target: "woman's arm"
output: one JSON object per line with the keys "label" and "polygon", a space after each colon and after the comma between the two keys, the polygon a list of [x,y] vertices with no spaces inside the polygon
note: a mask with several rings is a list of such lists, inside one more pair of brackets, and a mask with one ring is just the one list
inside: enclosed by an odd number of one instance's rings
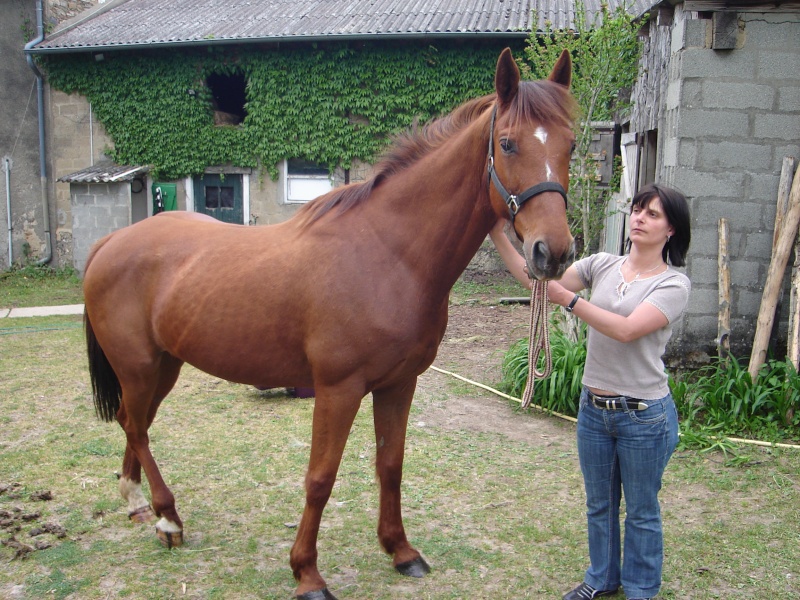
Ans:
{"label": "woman's arm", "polygon": [[[648,302],[642,302],[629,316],[625,317],[598,307],[581,298],[574,304],[572,312],[591,327],[603,334],[619,342],[630,342],[668,325],[668,319],[660,310]],[[576,292],[584,287],[580,280],[574,267],[570,267],[560,281],[552,281],[548,283],[548,297],[551,302],[567,307],[573,300]]]}
{"label": "woman's arm", "polygon": [[516,249],[508,238],[505,232],[505,228],[507,221],[500,218],[490,232],[490,236],[501,258],[511,274],[527,289],[532,289],[532,281],[527,273],[525,260]]}

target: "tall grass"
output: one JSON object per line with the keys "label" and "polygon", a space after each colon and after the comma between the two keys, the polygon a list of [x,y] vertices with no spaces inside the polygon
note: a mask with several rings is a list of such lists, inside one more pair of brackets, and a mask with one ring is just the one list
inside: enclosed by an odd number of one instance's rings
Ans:
{"label": "tall grass", "polygon": [[673,394],[686,431],[712,431],[720,435],[752,437],[774,442],[800,439],[800,375],[789,360],[770,360],[762,366],[754,381],[746,368],[734,356],[724,360],[718,360],[695,371],[684,374],[679,381],[673,383]]}
{"label": "tall grass", "polygon": [[[552,373],[547,377],[535,383],[532,402],[545,409],[572,416],[577,414],[583,369],[586,357],[586,342],[587,328],[585,323],[579,321],[574,328],[556,314],[552,321],[550,342],[552,366]],[[501,391],[520,398],[524,391],[529,374],[528,353],[529,338],[525,338],[515,343],[504,356],[502,363],[502,380],[500,385]],[[544,367],[544,357],[540,357],[539,369]]]}
{"label": "tall grass", "polygon": [[[745,367],[732,357],[728,360],[716,361],[697,370],[684,372],[678,377],[670,377],[670,388],[680,416],[684,445],[722,449],[719,439],[726,436],[756,439],[773,442],[800,441],[800,375],[790,361],[770,360],[762,367],[754,381]],[[551,337],[552,374],[534,385],[533,404],[574,417],[577,413],[581,381],[586,354],[586,327],[584,323],[575,329],[576,335],[565,333],[563,320],[556,320]],[[501,389],[511,395],[522,396],[528,376],[528,338],[516,342],[503,357]]]}

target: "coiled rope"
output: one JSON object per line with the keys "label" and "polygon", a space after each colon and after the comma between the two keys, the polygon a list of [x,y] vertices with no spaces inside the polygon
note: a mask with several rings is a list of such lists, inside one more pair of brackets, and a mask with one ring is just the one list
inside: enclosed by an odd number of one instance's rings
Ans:
{"label": "coiled rope", "polygon": [[[534,392],[535,380],[548,377],[552,371],[552,360],[550,346],[548,323],[548,315],[547,280],[534,280],[531,289],[531,297],[530,330],[528,352],[528,376],[525,389],[522,396],[521,407],[526,409],[530,406]],[[541,353],[544,353],[545,363],[543,371],[538,371],[537,367]]]}

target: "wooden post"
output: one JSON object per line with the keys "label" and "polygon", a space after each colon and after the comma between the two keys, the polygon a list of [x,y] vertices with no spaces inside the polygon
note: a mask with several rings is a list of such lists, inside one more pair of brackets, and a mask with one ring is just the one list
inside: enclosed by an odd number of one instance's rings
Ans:
{"label": "wooden post", "polygon": [[[794,257],[791,275],[789,322],[787,341],[787,357],[797,370],[800,360],[800,236],[796,238],[794,249]],[[788,207],[790,192],[790,184],[795,165],[795,159],[791,157],[784,157],[778,194],[779,207],[782,201]]]}
{"label": "wooden post", "polygon": [[748,371],[754,381],[766,359],[768,344],[774,320],[776,304],[791,248],[795,240],[800,222],[800,170],[796,170],[790,192],[789,208],[781,226],[773,252],[764,287],[756,328]]}
{"label": "wooden post", "polygon": [[731,312],[730,299],[730,275],[728,245],[729,233],[727,219],[720,217],[718,227],[718,297],[719,301],[718,318],[718,333],[717,344],[718,356],[720,360],[727,360],[730,352],[730,316]]}

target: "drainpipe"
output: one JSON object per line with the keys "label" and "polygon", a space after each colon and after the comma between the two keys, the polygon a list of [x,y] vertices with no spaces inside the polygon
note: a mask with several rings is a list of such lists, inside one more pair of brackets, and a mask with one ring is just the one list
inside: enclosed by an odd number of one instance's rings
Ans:
{"label": "drainpipe", "polygon": [[11,201],[10,180],[11,159],[5,156],[4,161],[6,192],[7,219],[8,233],[8,267],[11,268],[13,264],[13,252],[12,229]]}
{"label": "drainpipe", "polygon": [[35,263],[40,266],[49,263],[52,259],[52,251],[49,208],[47,193],[46,153],[45,138],[45,112],[43,75],[34,62],[29,50],[34,46],[44,40],[43,9],[43,0],[37,0],[36,5],[37,37],[25,45],[26,58],[29,66],[35,74],[37,81],[38,120],[39,134],[40,160],[40,181],[45,242],[45,255]]}

